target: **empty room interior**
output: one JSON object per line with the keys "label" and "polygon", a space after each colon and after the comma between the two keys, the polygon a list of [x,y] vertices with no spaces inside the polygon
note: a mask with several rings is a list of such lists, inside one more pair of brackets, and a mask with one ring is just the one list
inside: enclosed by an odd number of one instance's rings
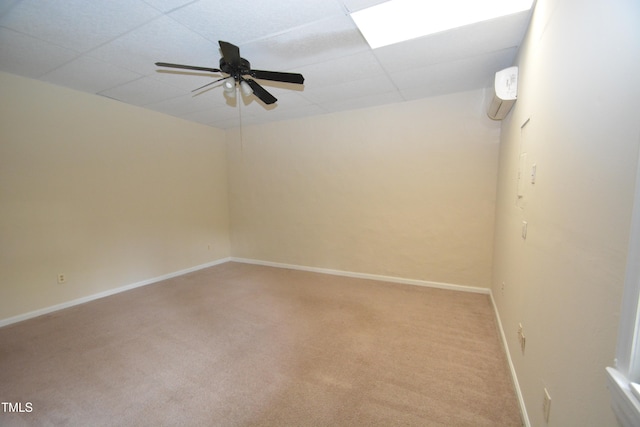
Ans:
{"label": "empty room interior", "polygon": [[[226,425],[605,426],[630,425],[613,399],[606,369],[619,363],[633,239],[640,141],[640,4],[634,0],[536,0],[519,9],[442,29],[437,25],[485,3],[336,0],[225,2],[214,0],[121,0],[108,2],[8,0],[0,8],[0,425]],[[377,45],[359,20],[377,7],[432,2],[433,10],[400,15],[400,24],[436,25],[432,32]],[[393,35],[391,8],[372,26]],[[510,99],[499,96],[500,83],[513,91]],[[489,118],[496,102],[504,109]]]}

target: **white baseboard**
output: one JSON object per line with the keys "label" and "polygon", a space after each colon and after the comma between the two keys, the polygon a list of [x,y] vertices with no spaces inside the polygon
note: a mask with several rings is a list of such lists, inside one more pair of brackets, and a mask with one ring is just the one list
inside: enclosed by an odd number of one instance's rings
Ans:
{"label": "white baseboard", "polygon": [[498,327],[500,332],[501,338],[508,362],[514,386],[518,399],[524,426],[527,427],[532,427],[529,419],[524,401],[524,400],[515,369],[507,343],[506,337],[495,300],[493,296],[493,292],[489,292],[494,310]]}
{"label": "white baseboard", "polygon": [[0,327],[50,313],[84,303],[158,282],[231,261],[235,262],[298,270],[340,276],[373,280],[443,289],[475,293],[490,294],[490,290],[485,288],[405,278],[347,271],[305,266],[234,257],[228,257],[208,263],[145,280],[66,302],[8,318],[0,320]]}
{"label": "white baseboard", "polygon": [[98,299],[165,280],[217,265],[228,262],[232,258],[225,258],[203,264],[197,266],[156,277],[105,291],[99,293],[76,299],[59,304],[0,320],[0,327],[6,326],[15,323],[57,311]]}
{"label": "white baseboard", "polygon": [[265,261],[252,259],[231,257],[230,260],[234,262],[267,266],[320,273],[332,275],[381,281],[420,286],[459,291],[476,293],[489,294],[490,290],[485,288],[445,283],[403,278],[397,277],[337,270],[315,267],[304,266]]}

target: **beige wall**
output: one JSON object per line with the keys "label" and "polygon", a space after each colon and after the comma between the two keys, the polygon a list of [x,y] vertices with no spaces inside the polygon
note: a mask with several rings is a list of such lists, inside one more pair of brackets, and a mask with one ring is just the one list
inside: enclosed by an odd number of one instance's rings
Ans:
{"label": "beige wall", "polygon": [[[640,127],[640,6],[633,0],[538,0],[533,20],[518,60],[520,68],[519,97],[511,116],[504,122],[502,131],[496,225],[493,290],[532,426],[543,426],[543,388],[547,388],[552,398],[550,426],[615,426],[603,369],[613,362],[637,163]],[[527,182],[523,187],[524,199],[517,203],[517,178],[521,153],[528,153],[523,170]],[[522,322],[527,345],[524,354],[518,349],[517,326]],[[529,183],[530,169],[535,162],[537,169],[536,184]],[[521,239],[521,221],[528,221],[527,240]],[[527,118],[531,121],[520,130]]]}
{"label": "beige wall", "polygon": [[273,262],[481,287],[490,287],[494,211],[499,134],[499,124],[488,120],[483,109],[483,91],[472,91],[417,101],[244,128],[241,135],[237,130],[228,132],[229,174],[233,256]]}
{"label": "beige wall", "polygon": [[[6,74],[0,75],[0,320],[196,266],[229,256],[227,188],[225,134],[221,131],[98,97]],[[68,283],[57,284],[57,273],[66,274]]]}

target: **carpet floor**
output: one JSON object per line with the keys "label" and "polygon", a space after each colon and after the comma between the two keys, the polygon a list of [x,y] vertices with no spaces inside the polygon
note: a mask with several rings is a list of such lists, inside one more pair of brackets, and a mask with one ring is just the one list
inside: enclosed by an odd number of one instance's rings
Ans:
{"label": "carpet floor", "polygon": [[21,404],[22,412],[7,412],[7,404],[0,408],[0,426],[492,426],[522,427],[518,403],[488,294],[468,293],[230,262],[0,328],[0,401]]}

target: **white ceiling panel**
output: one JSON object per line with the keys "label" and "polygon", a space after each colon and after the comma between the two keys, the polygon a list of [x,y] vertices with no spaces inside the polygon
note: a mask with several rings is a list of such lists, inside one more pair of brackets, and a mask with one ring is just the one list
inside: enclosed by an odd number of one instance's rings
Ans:
{"label": "white ceiling panel", "polygon": [[155,79],[147,77],[145,77],[132,81],[108,90],[100,92],[100,95],[106,96],[130,104],[141,106],[184,95],[184,91]]}
{"label": "white ceiling panel", "polygon": [[462,91],[488,87],[493,80],[495,72],[511,65],[515,52],[515,48],[497,52],[461,59],[457,61],[439,63],[423,68],[412,69],[391,74],[391,78],[397,86],[405,99],[411,100]]}
{"label": "white ceiling panel", "polygon": [[343,3],[347,11],[353,12],[379,4],[384,2],[387,0],[343,0]]}
{"label": "white ceiling panel", "polygon": [[0,18],[9,12],[14,6],[20,2],[20,0],[4,0],[4,1],[0,3]]}
{"label": "white ceiling panel", "polygon": [[[374,0],[266,0],[258,2],[210,0],[6,0],[0,3],[0,70],[100,95],[211,126],[227,128],[392,103],[489,86],[495,72],[512,64],[531,16],[531,12],[517,14],[373,50],[368,45],[348,13],[385,1]],[[218,40],[227,41],[239,46],[242,57],[249,60],[253,69],[302,73],[306,79],[303,85],[256,80],[279,100],[274,105],[266,105],[253,95],[240,104],[228,101],[219,82],[194,93],[198,88],[226,75],[221,73],[157,67],[155,61],[218,68],[220,57]]]}
{"label": "white ceiling panel", "polygon": [[253,2],[221,0],[213,1],[201,0],[174,11],[168,15],[212,41],[223,40],[240,45],[252,40],[262,38],[319,20],[329,16],[342,14],[343,10],[337,0],[306,0],[302,3],[298,0],[286,0]]}
{"label": "white ceiling panel", "polygon": [[242,56],[250,60],[252,67],[259,69],[265,68],[284,71],[292,70],[302,66],[319,63],[371,50],[349,16],[343,14],[333,16],[316,21],[304,26],[247,44],[240,46]]}
{"label": "white ceiling panel", "polygon": [[[262,111],[266,111],[268,117],[272,111],[276,111],[280,113],[289,113],[293,110],[297,110],[311,106],[315,106],[315,104],[304,97],[303,92],[282,90],[278,92],[278,102],[269,106],[261,106]],[[260,102],[256,100],[255,102]]]}
{"label": "white ceiling panel", "polygon": [[166,13],[184,6],[188,4],[193,2],[195,0],[142,0],[146,3],[164,13]]}
{"label": "white ceiling panel", "polygon": [[10,73],[32,78],[38,78],[52,70],[77,57],[78,54],[72,50],[63,48],[30,36],[19,33],[12,30],[0,27],[0,70]]}
{"label": "white ceiling panel", "polygon": [[328,104],[339,101],[345,98],[359,98],[380,92],[389,92],[397,90],[392,81],[385,75],[377,75],[362,78],[357,80],[349,81],[316,89],[305,90],[303,96],[312,101],[321,104]]}
{"label": "white ceiling panel", "polygon": [[120,0],[98,1],[74,0],[23,0],[18,3],[6,14],[0,18],[0,25],[54,44],[81,52],[85,52],[122,34],[158,16],[160,12],[140,0]]}
{"label": "white ceiling panel", "polygon": [[95,93],[109,89],[140,78],[142,76],[138,74],[109,63],[97,60],[85,55],[65,64],[42,76],[41,80],[55,84],[69,87],[86,92]]}
{"label": "white ceiling panel", "polygon": [[217,88],[221,92],[221,83],[209,84],[221,78],[222,74],[218,74],[199,72],[184,72],[173,70],[162,69],[158,68],[158,70],[150,75],[155,79],[161,81],[179,88],[188,93],[205,85],[210,85],[202,90]]}
{"label": "white ceiling panel", "polygon": [[220,56],[218,44],[208,40],[166,16],[162,16],[90,52],[91,56],[114,63],[138,73],[146,75],[154,74],[159,68],[155,66],[156,62],[167,62],[206,66],[217,68]]}
{"label": "white ceiling panel", "polygon": [[320,62],[314,64],[296,68],[296,72],[302,73],[306,79],[304,88],[315,89],[369,77],[386,74],[385,70],[375,56],[371,51],[365,51],[360,53]]}
{"label": "white ceiling panel", "polygon": [[201,92],[185,94],[174,98],[165,99],[161,101],[148,104],[145,107],[164,113],[184,117],[194,113],[220,107],[220,102],[224,100],[223,91],[219,88],[213,88],[213,89],[201,91]]}

